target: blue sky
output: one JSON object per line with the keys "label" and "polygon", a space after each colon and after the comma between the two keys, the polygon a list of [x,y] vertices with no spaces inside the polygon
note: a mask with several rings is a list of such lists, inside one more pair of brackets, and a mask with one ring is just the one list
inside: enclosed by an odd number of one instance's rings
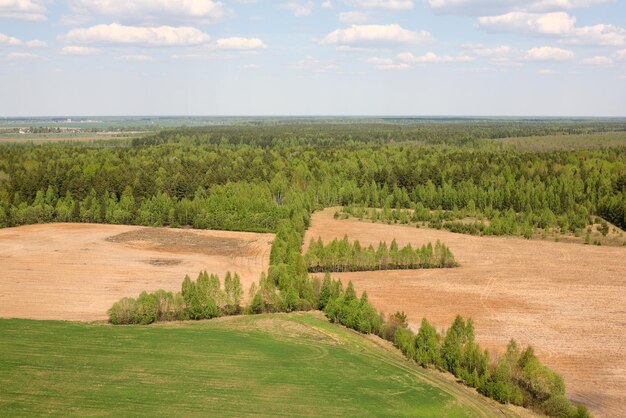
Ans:
{"label": "blue sky", "polygon": [[626,1],[601,0],[222,0],[0,0],[0,116],[89,115],[497,115],[520,116],[626,116]]}

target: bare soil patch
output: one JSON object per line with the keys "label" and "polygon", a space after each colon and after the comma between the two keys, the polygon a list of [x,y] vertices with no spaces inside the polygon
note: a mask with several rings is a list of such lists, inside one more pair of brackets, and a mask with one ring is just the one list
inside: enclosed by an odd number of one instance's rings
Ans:
{"label": "bare soil patch", "polygon": [[510,338],[533,345],[541,359],[564,375],[568,388],[568,395],[575,401],[585,402],[596,416],[626,416],[626,354],[626,248],[586,245],[505,237],[478,237],[437,230],[398,225],[389,225],[351,219],[338,221],[332,217],[337,209],[328,209],[313,215],[312,224],[305,237],[305,250],[311,238],[321,236],[325,243],[345,235],[366,245],[396,239],[399,245],[421,245],[439,240],[448,245],[461,266],[455,269],[335,273],[345,283],[351,279],[358,291],[367,290],[370,301],[387,314],[401,309],[407,313],[412,328],[417,329],[422,317],[426,317],[441,329],[450,325],[456,314],[474,318],[478,340],[493,353],[502,352]]}
{"label": "bare soil patch", "polygon": [[227,270],[240,275],[246,295],[249,287],[268,268],[270,247],[274,235],[240,232],[192,230],[112,225],[84,224],[47,224],[0,229],[0,318],[52,319],[90,321],[106,319],[106,311],[119,297],[136,296],[141,292],[160,289],[178,291],[186,273],[195,278],[201,270],[218,274],[223,278]]}

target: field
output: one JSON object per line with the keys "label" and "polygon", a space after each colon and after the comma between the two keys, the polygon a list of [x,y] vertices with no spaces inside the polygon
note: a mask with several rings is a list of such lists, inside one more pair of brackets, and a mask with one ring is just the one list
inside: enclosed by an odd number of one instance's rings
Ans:
{"label": "field", "polygon": [[457,313],[475,319],[477,340],[494,352],[502,350],[510,338],[534,346],[540,358],[564,376],[570,398],[583,402],[598,416],[626,416],[623,396],[626,391],[626,359],[623,354],[626,338],[623,327],[626,322],[626,294],[625,290],[626,248],[590,246],[515,238],[477,237],[430,229],[372,223],[353,219],[336,220],[332,217],[337,209],[327,209],[313,215],[312,224],[305,237],[305,249],[310,239],[320,236],[326,242],[346,234],[353,240],[366,244],[397,239],[399,245],[419,245],[439,239],[449,246],[461,266],[456,269],[335,274],[345,283],[352,279],[358,292],[367,290],[370,302],[387,313],[404,309],[414,329],[424,315],[441,329],[450,325]]}
{"label": "field", "polygon": [[0,229],[0,317],[90,321],[107,319],[106,310],[118,299],[128,296],[136,296],[144,290],[153,291],[158,289],[179,290],[185,274],[195,278],[202,269],[222,276],[228,271],[239,273],[245,291],[268,268],[270,245],[273,235],[253,233],[142,227],[131,226],[84,224],[47,224]]}
{"label": "field", "polygon": [[475,394],[441,374],[423,370],[407,362],[390,346],[329,323],[318,314],[293,314],[224,318],[216,320],[179,324],[166,324],[144,327],[119,327],[47,321],[0,320],[0,416],[60,415],[79,416],[107,415],[113,416],[377,416],[468,417],[529,415],[527,411],[505,407]]}

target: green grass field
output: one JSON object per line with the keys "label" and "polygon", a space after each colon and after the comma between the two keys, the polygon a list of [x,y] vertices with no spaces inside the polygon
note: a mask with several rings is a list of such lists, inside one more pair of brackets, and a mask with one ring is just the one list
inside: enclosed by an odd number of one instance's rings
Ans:
{"label": "green grass field", "polygon": [[278,416],[501,416],[503,412],[500,406],[433,372],[423,370],[409,363],[383,343],[329,323],[318,314],[293,314],[234,317],[208,321],[125,327],[48,321],[0,320],[0,416],[66,415],[81,416],[146,416],[244,416],[255,415]]}

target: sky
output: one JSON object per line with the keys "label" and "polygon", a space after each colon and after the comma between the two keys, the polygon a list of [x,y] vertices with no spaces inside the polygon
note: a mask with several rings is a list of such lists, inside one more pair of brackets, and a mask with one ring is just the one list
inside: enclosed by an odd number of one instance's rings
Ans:
{"label": "sky", "polygon": [[442,115],[511,116],[626,116],[626,0],[121,0],[0,0],[0,116],[185,115],[373,115],[419,116]]}

